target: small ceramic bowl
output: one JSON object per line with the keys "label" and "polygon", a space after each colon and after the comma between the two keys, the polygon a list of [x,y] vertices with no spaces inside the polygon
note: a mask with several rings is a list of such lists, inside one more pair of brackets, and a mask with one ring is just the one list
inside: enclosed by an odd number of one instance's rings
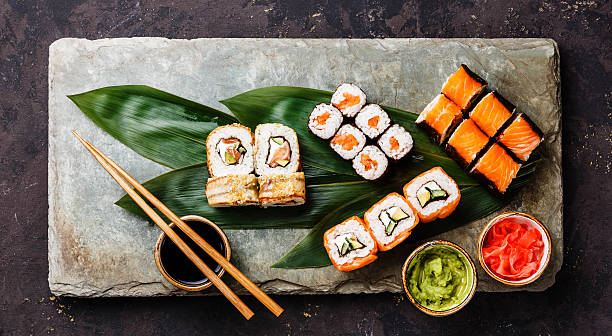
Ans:
{"label": "small ceramic bowl", "polygon": [[[169,274],[164,266],[164,261],[161,255],[161,250],[162,244],[167,237],[165,233],[162,232],[157,241],[154,256],[157,267],[164,278],[176,287],[189,291],[201,291],[211,286],[213,284],[207,279],[205,281],[194,283],[188,283],[175,279]],[[203,217],[195,215],[189,215],[181,217],[181,219],[186,222],[196,222],[200,225],[207,225],[213,228],[219,235],[222,241],[224,248],[224,252],[225,258],[229,261],[231,257],[231,248],[226,235],[215,223]],[[220,277],[225,273],[225,269],[218,267],[218,269],[213,271]],[[177,226],[173,223],[169,223],[169,226],[173,229]],[[202,275],[203,279],[206,276]]]}
{"label": "small ceramic bowl", "polygon": [[[435,240],[423,244],[415,249],[406,260],[402,269],[402,280],[404,289],[410,301],[421,311],[429,315],[438,317],[450,315],[462,309],[472,298],[475,292],[477,284],[477,274],[475,266],[467,252],[459,246],[449,241],[441,240]],[[469,264],[467,268],[471,273],[473,281],[467,295],[461,303],[447,310],[441,311],[433,310],[422,305],[413,297],[408,288],[407,282],[406,273],[413,258],[426,249],[437,245],[443,245],[452,248],[465,258]]]}
{"label": "small ceramic bowl", "polygon": [[[533,216],[519,212],[506,212],[498,215],[489,221],[482,231],[479,237],[477,249],[478,259],[481,266],[491,277],[500,282],[512,286],[524,286],[538,279],[542,274],[548,265],[551,255],[551,238],[545,226],[535,218]],[[485,262],[482,254],[482,250],[485,238],[489,230],[497,223],[498,223],[501,219],[512,217],[533,228],[535,228],[540,232],[544,245],[543,257],[541,260],[538,270],[531,276],[525,279],[512,281],[504,279],[496,275],[488,266]]]}

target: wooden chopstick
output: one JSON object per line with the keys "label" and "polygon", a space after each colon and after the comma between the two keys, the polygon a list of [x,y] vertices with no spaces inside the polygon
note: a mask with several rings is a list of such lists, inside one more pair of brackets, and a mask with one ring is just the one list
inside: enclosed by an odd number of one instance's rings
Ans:
{"label": "wooden chopstick", "polygon": [[[74,131],[72,132],[77,138],[102,166],[141,208],[199,269],[243,315],[248,321],[254,314],[250,309],[196,254],[170,227],[129,185],[113,168],[117,164],[110,165],[111,160],[107,161],[95,147],[84,140]],[[181,223],[188,227],[186,224],[178,219]],[[198,237],[203,241],[198,235],[193,233]],[[223,258],[228,264],[227,260]]]}

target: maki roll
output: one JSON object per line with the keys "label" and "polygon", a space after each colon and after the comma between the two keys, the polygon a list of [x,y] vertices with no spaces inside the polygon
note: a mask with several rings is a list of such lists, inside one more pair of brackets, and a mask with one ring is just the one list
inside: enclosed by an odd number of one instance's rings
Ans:
{"label": "maki roll", "polygon": [[450,215],[455,209],[459,203],[461,195],[458,187],[455,181],[440,167],[435,167],[419,175],[405,185],[403,191],[405,197],[419,215],[420,221],[425,223],[430,222],[438,218],[444,218]]}
{"label": "maki roll", "polygon": [[419,223],[419,218],[406,199],[397,193],[393,192],[386,196],[365,212],[364,219],[367,227],[371,234],[374,238],[380,251],[384,251],[389,250],[401,243],[411,234],[411,230]]}
{"label": "maki roll", "polygon": [[523,162],[527,161],[530,155],[536,147],[540,144],[543,139],[543,132],[529,119],[527,115],[523,113],[519,113],[516,117],[500,135],[498,140],[511,151],[517,158]]}
{"label": "maki roll", "polygon": [[458,70],[450,76],[444,84],[441,93],[445,95],[459,106],[463,110],[468,110],[477,99],[481,93],[486,89],[487,82],[471,71],[466,65],[462,64]]}
{"label": "maki roll", "polygon": [[336,90],[332,96],[331,100],[331,104],[341,111],[344,116],[351,118],[355,116],[361,109],[365,105],[366,101],[366,95],[360,88],[353,84],[348,83],[344,83],[339,86]]}
{"label": "maki roll", "polygon": [[369,104],[364,107],[360,111],[355,118],[355,123],[358,128],[367,136],[371,139],[373,139],[377,137],[381,134],[390,126],[391,120],[388,115],[379,105],[375,104]]}
{"label": "maki roll", "polygon": [[275,206],[291,206],[305,204],[305,177],[303,172],[296,172],[296,173],[272,175],[263,175],[258,177],[259,187],[259,202],[262,207]]}
{"label": "maki roll", "polygon": [[228,175],[220,177],[213,177],[208,179],[205,192],[209,205],[213,207],[241,206],[244,205],[254,205],[259,203],[257,177],[252,174],[246,174],[242,175]]}
{"label": "maki roll", "polygon": [[285,174],[299,171],[301,167],[301,163],[298,139],[294,130],[284,125],[276,123],[271,123],[267,124],[261,124],[256,127],[255,132],[255,174],[260,175]]}
{"label": "maki roll", "polygon": [[209,134],[206,140],[207,166],[211,177],[219,177],[228,175],[245,174],[252,173],[254,168],[253,149],[253,134],[249,128],[239,124],[233,124],[218,127]]}
{"label": "maki roll", "polygon": [[330,142],[331,148],[339,154],[344,160],[351,160],[362,150],[366,142],[366,137],[359,129],[352,125],[347,124],[340,127],[340,128]]}
{"label": "maki roll", "polygon": [[386,156],[395,161],[397,161],[403,158],[409,153],[413,146],[413,140],[410,134],[406,129],[399,125],[395,124],[385,131],[378,140],[378,145],[385,154]]}
{"label": "maki roll", "polygon": [[489,141],[489,139],[477,126],[472,119],[466,119],[457,127],[449,139],[446,145],[446,150],[462,167],[467,168],[474,160],[477,156],[485,147]]}
{"label": "maki roll", "polygon": [[352,164],[355,171],[362,177],[367,180],[378,180],[387,171],[388,165],[388,160],[384,153],[377,147],[372,145],[367,146],[353,159]]}
{"label": "maki roll", "polygon": [[458,124],[462,119],[462,112],[460,107],[445,96],[446,95],[440,94],[431,102],[424,109],[416,120],[417,124],[426,130],[437,144],[441,144],[446,140],[454,126]]}
{"label": "maki roll", "polygon": [[343,122],[343,117],[341,112],[332,105],[321,103],[314,108],[309,117],[308,128],[313,134],[322,139],[329,139],[334,135]]}
{"label": "maki roll", "polygon": [[372,262],[377,259],[376,253],[378,251],[376,243],[367,229],[362,219],[356,216],[354,216],[331,228],[324,233],[324,246],[334,267],[340,271],[351,271],[362,267]]}
{"label": "maki roll", "polygon": [[482,130],[490,137],[494,137],[507,120],[510,119],[515,108],[512,104],[508,102],[500,95],[494,91],[482,98],[470,113],[470,117],[478,126]]}
{"label": "maki roll", "polygon": [[512,157],[508,154],[504,148],[498,144],[494,143],[483,155],[476,163],[472,169],[471,172],[475,177],[486,183],[487,186],[503,195],[507,188],[516,175],[521,165],[514,161]]}

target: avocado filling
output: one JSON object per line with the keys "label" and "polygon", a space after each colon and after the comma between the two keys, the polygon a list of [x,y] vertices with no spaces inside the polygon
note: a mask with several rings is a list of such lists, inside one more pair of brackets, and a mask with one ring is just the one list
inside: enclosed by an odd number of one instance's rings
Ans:
{"label": "avocado filling", "polygon": [[268,157],[266,163],[272,168],[279,167],[277,166],[286,167],[290,163],[291,149],[288,141],[283,137],[280,136],[276,137],[271,137],[269,141],[269,150]]}
{"label": "avocado filling", "polygon": [[243,159],[246,152],[246,149],[241,145],[241,141],[235,138],[230,138],[226,139],[222,139],[217,146],[217,150],[224,163],[227,165],[233,165],[241,163]]}
{"label": "avocado filling", "polygon": [[379,219],[385,228],[385,234],[388,236],[392,235],[393,232],[399,222],[400,221],[409,217],[400,207],[395,206],[381,212]]}
{"label": "avocado filling", "polygon": [[432,202],[440,200],[444,200],[448,198],[448,193],[444,190],[434,181],[430,181],[425,184],[421,187],[417,193],[417,198],[421,207],[423,208]]}
{"label": "avocado filling", "polygon": [[338,249],[341,256],[344,256],[350,252],[355,250],[360,249],[366,246],[360,242],[354,235],[350,234],[345,235],[340,235],[334,239],[334,243]]}

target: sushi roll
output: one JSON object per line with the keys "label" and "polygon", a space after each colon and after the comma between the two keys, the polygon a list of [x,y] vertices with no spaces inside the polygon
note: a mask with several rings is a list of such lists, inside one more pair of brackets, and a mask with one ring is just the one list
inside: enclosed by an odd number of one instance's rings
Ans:
{"label": "sushi roll", "polygon": [[296,173],[272,175],[263,175],[258,177],[259,187],[259,202],[262,207],[275,206],[291,206],[300,205],[305,203],[305,177],[303,172],[296,172]]}
{"label": "sushi roll", "polygon": [[256,127],[255,132],[255,173],[258,175],[263,175],[284,174],[296,172],[301,169],[301,163],[298,139],[297,135],[294,130],[284,125],[276,123],[271,123],[267,124],[261,124]]}
{"label": "sushi roll", "polygon": [[211,177],[219,177],[228,175],[247,174],[252,173],[254,168],[253,141],[253,134],[249,128],[238,124],[233,124],[218,127],[209,134],[206,140],[207,166]]}
{"label": "sushi roll", "polygon": [[445,95],[459,106],[463,110],[468,110],[486,88],[487,82],[471,71],[466,65],[462,64],[458,70],[450,76],[444,84],[441,93]]}
{"label": "sushi roll", "polygon": [[450,215],[455,209],[459,203],[461,195],[458,187],[455,181],[440,167],[435,167],[419,175],[406,184],[403,189],[404,196],[412,206],[418,214],[421,222],[425,223],[430,222],[438,218],[444,218]]}
{"label": "sushi roll", "polygon": [[351,160],[362,150],[366,142],[366,137],[359,129],[354,126],[349,124],[346,124],[341,127],[330,142],[331,148],[339,154],[344,160]]}
{"label": "sushi roll", "polygon": [[475,164],[470,173],[483,182],[494,191],[504,194],[507,188],[516,175],[519,170],[521,165],[515,161],[506,151],[503,147],[495,143],[494,143]]}
{"label": "sushi roll", "polygon": [[430,102],[420,114],[416,120],[417,125],[425,129],[430,135],[434,142],[438,144],[444,143],[452,130],[462,119],[462,112],[460,107],[445,96],[445,95],[440,94],[431,102]]}
{"label": "sushi roll", "polygon": [[352,164],[355,171],[362,177],[367,180],[376,180],[383,176],[388,167],[388,160],[384,153],[377,147],[372,145],[367,146],[353,159]]}
{"label": "sushi roll", "polygon": [[475,160],[478,155],[485,147],[489,141],[489,138],[477,126],[472,119],[466,119],[457,127],[449,139],[446,145],[446,150],[462,167],[466,168]]}
{"label": "sushi roll", "polygon": [[470,113],[470,117],[478,126],[485,133],[490,137],[494,137],[498,131],[512,116],[515,107],[507,101],[499,94],[494,91],[482,98]]}
{"label": "sushi roll", "polygon": [[519,160],[523,162],[527,161],[532,152],[543,141],[543,132],[529,119],[527,115],[523,113],[519,113],[503,132],[499,135],[499,141],[515,155]]}
{"label": "sushi roll", "polygon": [[367,229],[362,219],[356,216],[354,216],[331,228],[324,233],[324,246],[334,267],[340,271],[351,271],[362,267],[372,262],[377,259],[376,253],[378,251],[376,243]]}
{"label": "sushi roll", "polygon": [[205,192],[209,205],[213,207],[242,206],[243,205],[255,205],[259,203],[258,188],[258,184],[257,177],[252,174],[245,174],[241,175],[228,175],[220,177],[213,177],[208,179]]}
{"label": "sushi roll", "polygon": [[332,105],[321,103],[314,108],[309,117],[308,127],[311,132],[319,138],[327,140],[333,136],[341,125],[343,121],[342,113]]}
{"label": "sushi roll", "polygon": [[413,140],[410,134],[406,129],[399,125],[395,124],[382,134],[378,140],[378,145],[385,154],[388,157],[392,160],[397,161],[403,158],[410,152],[413,147]]}
{"label": "sushi roll", "polygon": [[375,104],[369,104],[364,107],[360,111],[355,118],[355,125],[367,136],[371,139],[373,139],[377,137],[381,134],[390,126],[391,120],[388,115],[379,105]]}
{"label": "sushi roll", "polygon": [[339,86],[336,90],[332,96],[331,100],[331,104],[341,111],[344,116],[351,118],[355,116],[361,109],[365,105],[366,101],[366,95],[360,88],[353,84],[348,83],[344,83]]}
{"label": "sushi roll", "polygon": [[391,249],[399,244],[403,241],[411,234],[411,230],[419,223],[419,218],[406,199],[397,193],[393,192],[386,196],[367,210],[364,216],[364,220],[368,229],[375,240],[380,251],[386,251]]}

